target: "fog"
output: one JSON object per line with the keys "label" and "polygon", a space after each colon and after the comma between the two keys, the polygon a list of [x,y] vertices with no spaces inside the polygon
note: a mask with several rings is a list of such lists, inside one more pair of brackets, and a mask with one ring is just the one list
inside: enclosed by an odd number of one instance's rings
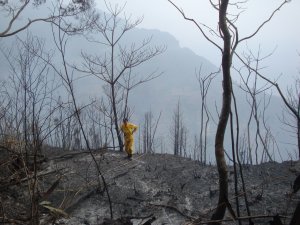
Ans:
{"label": "fog", "polygon": [[[135,73],[153,72],[156,68],[164,73],[161,77],[152,81],[133,91],[129,102],[134,112],[134,121],[143,124],[144,114],[152,109],[157,117],[159,111],[164,112],[160,121],[162,127],[160,133],[166,134],[163,138],[168,139],[172,113],[179,98],[183,103],[184,113],[187,113],[185,122],[188,126],[190,135],[197,133],[200,126],[196,121],[200,121],[199,104],[194,104],[200,100],[199,87],[194,73],[202,66],[208,70],[207,74],[218,69],[221,59],[221,55],[218,49],[204,38],[194,24],[183,19],[179,12],[166,0],[155,0],[151,1],[139,0],[122,1],[113,0],[109,2],[113,8],[115,4],[124,5],[124,11],[133,20],[140,17],[144,17],[143,21],[138,27],[146,29],[137,29],[125,35],[125,43],[131,43],[153,35],[154,44],[164,44],[169,47],[164,54],[138,69]],[[300,3],[293,1],[283,7],[261,31],[258,35],[246,42],[237,49],[239,54],[250,49],[256,55],[257,48],[262,48],[261,57],[275,51],[261,66],[266,67],[261,71],[271,79],[275,79],[280,75],[279,84],[284,89],[286,85],[291,85],[295,77],[299,77],[300,57],[297,52],[298,48],[299,31],[294,29],[300,16],[295,12]],[[266,3],[261,3],[258,8],[258,1],[252,0],[237,24],[240,34],[240,38],[251,35],[264,20],[269,17],[273,10],[281,4],[279,0],[267,7]],[[178,6],[182,8],[188,17],[194,18],[212,28],[216,28],[218,14],[207,3],[204,7],[195,1],[189,0],[183,2],[177,1]],[[294,143],[288,133],[284,131],[278,119],[281,113],[281,99],[275,99],[269,108],[268,121],[273,126],[272,131],[278,138],[278,142],[284,146],[280,149],[288,148],[287,143]],[[103,84],[98,80],[88,78],[79,80],[76,93],[80,101],[88,101],[91,96],[101,96],[103,90],[99,87]],[[81,41],[79,46],[76,38],[69,45],[69,53],[72,62],[80,64],[80,51],[84,50],[90,53],[101,49]],[[55,49],[51,40],[50,25],[46,26],[41,23],[36,23],[28,30],[45,38],[47,49]],[[211,95],[217,98],[221,97],[221,80],[213,82]],[[5,49],[16,45],[14,37],[0,40],[2,45]],[[0,78],[5,76],[8,65],[0,53],[0,64],[2,71]],[[240,115],[247,115],[250,111],[245,105],[244,94],[237,94],[244,105],[240,107],[243,111]],[[213,140],[216,128],[210,128],[210,147],[213,148]],[[210,100],[211,111],[215,112],[215,105],[221,104],[214,99]],[[98,8],[105,11],[105,5],[99,1]],[[220,45],[223,43],[215,36],[214,41]],[[26,37],[27,32],[21,32],[18,37]],[[233,73],[233,79],[238,81],[239,77]],[[237,60],[233,61],[234,66],[238,66]],[[213,63],[216,67],[210,64],[207,60]],[[294,153],[294,147],[289,151]],[[27,18],[25,14],[21,18]],[[237,88],[239,82],[235,82]],[[289,157],[285,153],[284,158]]]}
{"label": "fog", "polygon": [[[261,55],[267,55],[273,52],[272,56],[263,61],[263,66],[267,68],[263,71],[270,79],[280,77],[279,82],[282,87],[293,84],[295,77],[299,76],[300,64],[300,47],[299,43],[300,37],[300,31],[297,27],[300,20],[300,15],[298,11],[300,8],[300,1],[294,0],[283,6],[273,17],[270,22],[265,25],[257,35],[238,47],[237,52],[241,54],[249,49],[255,53],[259,48],[262,50]],[[199,55],[207,59],[217,66],[220,65],[221,59],[219,50],[205,39],[197,28],[192,22],[184,20],[180,13],[166,0],[154,0],[150,1],[146,0],[109,0],[109,4],[113,5],[117,4],[125,6],[126,15],[135,18],[143,17],[143,21],[138,27],[152,29],[156,29],[168,32],[173,35],[179,42],[181,46],[189,48]],[[269,18],[271,14],[284,1],[280,0],[268,0],[264,1],[256,0],[250,0],[242,5],[243,10],[236,24],[239,30],[240,38],[250,35],[258,28],[260,24]],[[182,9],[187,17],[195,19],[199,24],[202,23],[214,29],[217,29],[217,20],[218,16],[217,11],[210,6],[209,1],[185,0],[186,1],[174,0],[173,2],[181,9]],[[104,1],[97,1],[98,6],[101,10],[105,10],[105,6]],[[235,6],[230,6],[230,13],[236,13]],[[220,43],[220,40],[214,38],[216,42]],[[234,61],[236,66],[238,61]]]}

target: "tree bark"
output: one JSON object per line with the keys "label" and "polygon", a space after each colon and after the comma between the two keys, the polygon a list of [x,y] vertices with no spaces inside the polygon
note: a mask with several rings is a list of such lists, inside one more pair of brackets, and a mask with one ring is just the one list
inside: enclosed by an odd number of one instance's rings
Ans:
{"label": "tree bark", "polygon": [[119,121],[118,117],[117,108],[116,98],[115,89],[115,84],[111,84],[111,93],[112,103],[113,119],[114,124],[117,136],[119,147],[121,152],[123,152],[123,143],[120,130],[119,127],[118,121]]}
{"label": "tree bark", "polygon": [[[299,160],[300,158],[300,121],[299,117],[296,117],[297,121],[297,136],[298,146]],[[298,116],[300,116],[300,96],[299,94],[298,103]]]}
{"label": "tree bark", "polygon": [[[219,195],[218,206],[212,216],[212,220],[220,220],[224,217],[226,209],[226,203],[228,200],[228,180],[227,167],[225,158],[224,153],[224,137],[229,116],[231,108],[231,93],[232,89],[231,80],[230,70],[231,64],[231,37],[227,26],[226,17],[227,8],[229,0],[222,0],[220,5],[219,14],[219,24],[221,33],[223,40],[222,62],[223,82],[223,92],[222,107],[216,134],[215,139],[215,153],[216,159],[219,175]],[[220,224],[220,222],[216,222],[215,224]]]}

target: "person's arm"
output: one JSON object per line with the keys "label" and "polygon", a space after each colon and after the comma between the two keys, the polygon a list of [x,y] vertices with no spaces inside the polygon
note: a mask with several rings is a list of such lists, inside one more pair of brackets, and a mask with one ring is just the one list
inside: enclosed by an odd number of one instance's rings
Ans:
{"label": "person's arm", "polygon": [[137,131],[138,127],[139,126],[137,126],[133,124],[132,123],[133,129],[132,134]]}

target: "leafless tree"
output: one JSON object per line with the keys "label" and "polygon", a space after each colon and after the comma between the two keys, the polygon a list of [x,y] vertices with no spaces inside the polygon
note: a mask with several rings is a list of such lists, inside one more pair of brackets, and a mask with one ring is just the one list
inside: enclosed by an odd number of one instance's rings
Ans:
{"label": "leafless tree", "polygon": [[5,121],[6,113],[8,110],[9,103],[10,103],[5,86],[5,82],[3,81],[1,82],[0,80],[0,139],[3,140],[3,135],[5,132]]}
{"label": "leafless tree", "polygon": [[172,124],[170,129],[171,135],[171,143],[172,141],[174,155],[182,156],[186,156],[187,146],[187,129],[183,121],[183,114],[180,102],[180,100],[177,101],[176,107],[173,114],[172,120]]}
{"label": "leafless tree", "polygon": [[[55,72],[62,80],[67,90],[70,95],[74,113],[78,123],[79,132],[81,132],[83,139],[88,150],[92,158],[95,165],[98,176],[98,184],[100,189],[101,185],[100,179],[102,182],[104,187],[104,191],[106,192],[108,198],[110,211],[110,217],[113,218],[112,204],[108,188],[108,186],[104,177],[100,170],[100,166],[95,157],[94,153],[93,153],[89,143],[87,133],[82,122],[81,114],[81,110],[82,110],[77,102],[77,99],[75,95],[74,84],[74,72],[67,62],[66,57],[67,46],[68,40],[68,34],[61,29],[59,23],[52,27],[52,31],[53,39],[55,43],[57,50],[59,53],[62,63],[62,68],[58,67],[53,64],[50,64],[52,68]],[[56,29],[56,25],[58,28]]]}
{"label": "leafless tree", "polygon": [[76,119],[71,109],[70,103],[67,100],[65,103],[63,99],[60,95],[57,100],[58,108],[56,113],[55,113],[53,121],[55,128],[53,131],[53,133],[49,139],[47,143],[53,146],[61,148],[64,150],[71,150],[72,146],[73,137],[73,133],[76,125]]}
{"label": "leafless tree", "polygon": [[[39,203],[40,197],[37,174],[38,170],[38,157],[41,152],[42,146],[44,142],[51,134],[59,126],[60,122],[54,123],[54,115],[57,109],[54,95],[54,91],[57,87],[57,83],[52,79],[49,73],[49,69],[51,61],[51,54],[44,54],[44,43],[35,37],[28,35],[26,40],[17,39],[15,43],[19,51],[15,56],[9,51],[2,50],[11,67],[11,75],[10,84],[15,92],[8,88],[6,92],[8,99],[8,107],[10,108],[5,116],[5,135],[9,131],[15,141],[19,146],[17,154],[23,160],[22,170],[27,176],[31,208],[30,223],[34,225],[39,223]],[[0,1],[1,13],[6,14],[5,20],[1,21],[3,24],[7,22],[7,26],[0,33],[1,38],[12,36],[24,30],[36,22],[40,21],[49,22],[53,25],[62,26],[58,27],[66,32],[76,32],[83,27],[73,25],[68,19],[87,9],[89,5],[87,1],[70,2],[66,8],[63,7],[63,1],[56,1],[53,10],[49,12],[49,16],[44,18],[33,18],[26,21],[22,25],[21,15],[29,6],[32,3],[34,7],[39,7],[47,1],[34,1],[27,0],[23,1]],[[58,23],[58,20],[64,18],[64,24]],[[25,152],[25,157],[22,156]]]}
{"label": "leafless tree", "polygon": [[88,114],[89,121],[91,121],[91,123],[89,127],[89,133],[91,138],[91,142],[95,146],[91,146],[95,149],[103,148],[107,148],[111,147],[109,145],[111,141],[110,128],[110,127],[107,120],[110,116],[110,114],[103,100],[103,99],[99,100],[95,100],[94,102],[88,110],[87,114]]}
{"label": "leafless tree", "polygon": [[155,150],[155,137],[158,126],[161,116],[161,111],[156,121],[155,122],[154,117],[152,112],[150,109],[150,111],[145,113],[144,118],[144,122],[142,126],[142,145],[143,153],[153,153]]}
{"label": "leafless tree", "polygon": [[143,146],[143,153],[152,152],[152,143],[153,145],[152,138],[152,123],[153,115],[151,111],[150,112],[146,112],[144,117],[143,132],[143,142],[142,140]]}
{"label": "leafless tree", "polygon": [[[141,18],[132,22],[130,18],[121,19],[120,16],[125,7],[113,6],[106,4],[107,9],[109,13],[103,13],[100,17],[100,19],[93,24],[93,32],[99,33],[100,36],[87,37],[91,42],[101,44],[101,47],[105,47],[107,50],[104,55],[101,56],[97,55],[93,56],[87,53],[81,53],[84,60],[83,69],[79,69],[79,70],[96,76],[106,84],[107,88],[107,94],[112,113],[112,121],[116,133],[120,151],[123,151],[123,145],[119,125],[121,116],[127,116],[128,112],[127,104],[129,91],[133,88],[142,83],[152,79],[158,74],[154,73],[137,80],[132,76],[133,69],[137,67],[156,56],[164,51],[164,47],[149,47],[152,38],[144,39],[140,44],[132,43],[131,46],[122,45],[121,41],[127,32],[129,32],[142,22]],[[124,100],[124,109],[119,107]]]}
{"label": "leafless tree", "polygon": [[[50,122],[57,109],[54,99],[54,92],[58,86],[55,80],[49,73],[49,63],[51,58],[48,54],[46,60],[41,60],[38,55],[43,54],[44,50],[44,43],[38,38],[28,34],[27,39],[24,41],[17,39],[15,45],[17,52],[14,54],[7,54],[2,50],[11,67],[10,84],[13,89],[6,92],[12,104],[10,106],[14,115],[7,115],[8,122],[12,118],[18,120],[13,123],[9,122],[9,130],[14,132],[9,132],[12,136],[12,141],[18,144],[18,153],[24,162],[23,165],[25,174],[29,177],[28,182],[31,205],[31,212],[32,224],[39,224],[39,216],[38,203],[39,199],[37,174],[38,170],[38,156],[41,152],[44,141],[50,136],[49,130],[52,130],[53,126]],[[31,170],[32,175],[28,175]]]}
{"label": "leafless tree", "polygon": [[[79,1],[69,1],[67,5],[63,0],[56,1],[50,0],[0,0],[0,13],[2,14],[1,18],[5,18],[3,26],[0,31],[0,38],[12,36],[26,29],[35,23],[39,22],[43,22],[57,24],[57,20],[61,18],[65,18],[64,23],[60,28],[63,29],[67,32],[74,32],[82,29],[86,27],[86,22],[90,22],[96,18],[96,15],[93,15],[92,10],[93,4],[93,0]],[[49,9],[47,14],[40,17],[33,16],[43,7],[44,4]],[[79,18],[80,13],[82,15],[87,15],[88,11],[90,11],[88,19],[84,23],[82,19],[77,21],[76,28],[74,25],[75,18]],[[34,14],[33,12],[28,19],[27,17],[26,20],[20,20],[24,15],[25,11],[30,9],[36,10]],[[73,17],[73,21],[67,19]]]}
{"label": "leafless tree", "polygon": [[[245,161],[247,157],[245,147],[245,138],[243,139],[240,138],[240,130],[239,119],[237,101],[235,96],[234,91],[232,91],[233,103],[233,109],[230,113],[230,125],[232,148],[232,154],[234,170],[235,186],[235,197],[237,213],[238,217],[240,216],[239,192],[238,189],[238,182],[237,163],[239,167],[239,171],[243,193],[247,215],[249,216],[249,224],[252,224],[251,215],[248,198],[243,171],[243,164]],[[243,163],[242,162],[240,158],[241,151],[245,153],[242,156],[244,160]],[[234,129],[234,120],[235,118],[235,121],[236,129]],[[236,131],[236,134],[234,134],[234,130]],[[241,221],[239,221],[239,224],[241,224]],[[234,135],[236,136],[234,139]],[[233,115],[234,113],[235,117]],[[242,149],[244,150],[239,150]]]}
{"label": "leafless tree", "polygon": [[[16,39],[15,46],[18,51],[15,55],[11,54],[6,54],[4,48],[2,51],[6,57],[10,65],[11,71],[11,75],[9,80],[9,84],[14,91],[14,92],[7,91],[11,99],[15,99],[14,104],[17,111],[14,117],[18,122],[15,122],[20,125],[15,126],[16,131],[18,130],[19,137],[24,141],[32,142],[35,138],[30,136],[34,129],[32,126],[39,126],[39,136],[43,139],[40,141],[45,141],[49,128],[49,122],[54,114],[57,110],[55,99],[53,94],[55,90],[57,90],[59,86],[53,77],[49,73],[49,68],[48,64],[51,59],[51,55],[47,55],[46,61],[42,61],[37,55],[43,53],[44,49],[44,42],[37,38],[29,34],[26,40]],[[19,117],[17,112],[22,112]]]}
{"label": "leafless tree", "polygon": [[[288,88],[287,92],[289,93],[285,94],[284,93],[279,85],[277,81],[277,79],[273,80],[270,79],[266,76],[261,73],[255,68],[247,64],[247,61],[237,54],[236,54],[239,60],[252,71],[256,73],[258,77],[267,82],[275,88],[280,96],[283,102],[286,107],[286,110],[295,118],[297,125],[296,131],[297,133],[297,137],[298,147],[299,159],[300,157],[299,136],[299,129],[298,129],[300,122],[299,124],[300,119],[299,110],[299,91],[298,93],[299,88],[298,79],[296,79],[296,84],[295,89],[291,88]],[[289,1],[285,1],[284,3],[285,3]],[[296,90],[294,94],[293,91]]]}
{"label": "leafless tree", "polygon": [[[240,39],[238,29],[234,24],[238,19],[242,11],[242,10],[240,5],[246,2],[237,2],[229,3],[229,0],[223,0],[214,2],[210,0],[212,7],[217,11],[219,16],[218,23],[218,27],[217,31],[211,28],[206,25],[186,16],[183,10],[181,9],[170,0],[168,0],[181,14],[185,19],[195,24],[206,40],[219,49],[222,55],[222,64],[221,62],[223,77],[223,81],[222,85],[223,89],[223,93],[222,106],[215,138],[215,152],[219,175],[219,197],[218,206],[212,217],[213,220],[219,220],[223,218],[227,207],[231,213],[233,213],[228,202],[228,183],[227,166],[224,155],[224,138],[229,116],[231,109],[231,95],[232,91],[231,72],[232,60],[237,48],[240,43],[249,39],[256,35],[263,27],[266,24],[271,20],[275,13],[281,9],[288,1],[284,0],[271,14],[254,32]],[[219,37],[222,41],[223,46],[220,46],[217,42],[212,39],[212,36]],[[228,13],[228,7],[230,7],[241,11],[238,13]],[[220,222],[215,222],[215,224],[220,224]]]}
{"label": "leafless tree", "polygon": [[[236,69],[241,78],[243,85],[241,88],[243,90],[250,96],[250,100],[247,99],[251,109],[247,126],[248,148],[248,159],[252,165],[252,141],[250,137],[251,135],[251,122],[253,118],[256,127],[255,138],[255,147],[254,152],[257,165],[259,163],[258,158],[258,153],[259,145],[263,145],[263,153],[261,154],[266,154],[269,160],[273,161],[268,148],[267,149],[268,144],[263,136],[263,130],[260,121],[262,121],[264,126],[266,128],[265,117],[266,106],[269,104],[265,104],[261,107],[262,103],[266,103],[266,101],[261,101],[259,96],[263,95],[263,100],[267,99],[265,93],[271,87],[268,83],[264,84],[259,87],[257,83],[258,75],[249,69],[249,66],[246,66],[247,71],[244,74],[241,69]],[[256,71],[261,71],[260,65],[261,61],[272,55],[272,53],[265,56],[260,56],[261,52],[259,48],[257,55],[255,55],[250,51],[249,55],[244,54],[248,65],[254,64]],[[266,135],[271,133],[269,129],[265,129]],[[259,108],[261,108],[262,113],[259,112]],[[242,68],[246,67],[244,66]]]}
{"label": "leafless tree", "polygon": [[[297,143],[298,155],[299,159],[300,157],[300,122],[299,118],[300,112],[300,80],[299,78],[295,78],[295,80],[294,84],[287,89],[287,101],[288,103],[294,111],[294,112],[287,108],[289,110],[286,110],[288,114],[288,115],[283,114],[282,122],[288,127],[288,132],[290,132],[292,136],[296,134]],[[295,112],[297,112],[297,115],[295,115]],[[297,122],[295,124],[294,120],[295,121]]]}
{"label": "leafless tree", "polygon": [[[199,83],[201,99],[201,112],[200,133],[199,141],[200,153],[200,162],[206,164],[207,141],[207,136],[208,126],[210,118],[210,114],[207,105],[207,96],[210,85],[213,80],[220,71],[214,72],[209,74],[205,76],[202,76],[201,71],[201,67],[200,70],[197,76],[198,83]],[[204,123],[204,118],[206,118],[206,119]]]}

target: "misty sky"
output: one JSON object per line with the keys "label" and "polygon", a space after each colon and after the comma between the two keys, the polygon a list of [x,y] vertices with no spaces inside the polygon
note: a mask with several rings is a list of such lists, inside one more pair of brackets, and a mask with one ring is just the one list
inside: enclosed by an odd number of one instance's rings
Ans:
{"label": "misty sky", "polygon": [[[262,51],[261,55],[267,55],[275,49],[275,51],[271,57],[264,61],[263,66],[267,67],[263,72],[270,78],[274,78],[282,74],[279,82],[282,86],[293,83],[295,77],[299,76],[300,64],[300,58],[299,54],[300,50],[300,31],[299,26],[300,16],[299,12],[300,6],[300,0],[292,0],[290,3],[286,4],[260,32],[257,36],[246,42],[238,48],[239,54],[246,50],[246,45],[255,53],[260,45]],[[127,15],[131,14],[132,18],[144,17],[142,24],[138,27],[153,29],[157,29],[168,32],[173,35],[179,41],[181,46],[190,48],[196,53],[208,59],[217,66],[220,65],[220,53],[218,49],[204,39],[200,32],[195,25],[188,21],[184,20],[178,11],[166,0],[109,0],[110,4],[117,4],[124,5],[126,2],[125,11]],[[270,16],[273,10],[277,8],[283,1],[281,0],[250,0],[243,5],[244,11],[241,15],[236,25],[238,27],[241,38],[252,34],[260,24]],[[174,0],[173,2],[183,9],[187,17],[194,18],[197,22],[206,24],[213,28],[217,28],[217,13],[209,4],[209,0]],[[105,10],[104,1],[96,0],[100,9]],[[230,7],[230,12],[234,13],[234,8]]]}

